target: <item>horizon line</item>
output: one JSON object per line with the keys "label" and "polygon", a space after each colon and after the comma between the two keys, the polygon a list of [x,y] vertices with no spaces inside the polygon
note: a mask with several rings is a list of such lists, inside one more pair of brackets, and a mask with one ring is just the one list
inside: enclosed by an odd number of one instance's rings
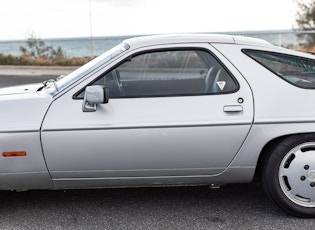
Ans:
{"label": "horizon line", "polygon": [[[255,34],[275,34],[280,33],[284,34],[284,33],[288,34],[293,33],[315,33],[315,30],[290,29],[280,29],[278,30],[249,30],[237,31],[205,32],[196,32],[174,33],[160,33],[129,35],[113,35],[95,36],[89,37],[91,36],[70,37],[64,37],[46,38],[42,38],[38,37],[38,39],[40,39],[44,41],[49,41],[54,40],[54,41],[81,40],[92,39],[94,40],[108,38],[127,38],[143,36],[157,35],[164,34],[230,34],[234,35]],[[24,38],[26,39],[10,39],[0,40],[1,43],[19,42],[23,42],[28,40],[28,38]]]}

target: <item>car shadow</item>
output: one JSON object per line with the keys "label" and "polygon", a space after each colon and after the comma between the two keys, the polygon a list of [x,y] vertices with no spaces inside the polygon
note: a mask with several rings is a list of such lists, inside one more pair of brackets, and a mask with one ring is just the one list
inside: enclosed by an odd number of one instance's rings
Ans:
{"label": "car shadow", "polygon": [[[44,225],[48,228],[52,227],[72,229],[76,228],[87,229],[204,229],[214,228],[252,229],[260,227],[272,228],[282,223],[282,227],[289,227],[282,222],[288,224],[292,223],[291,229],[298,229],[299,223],[306,229],[307,224],[314,224],[313,220],[299,219],[286,214],[267,198],[259,184],[253,183],[249,184],[234,184],[223,186],[219,189],[211,189],[207,186],[197,187],[167,187],[145,188],[120,188],[93,190],[40,191],[12,192],[4,191],[0,192],[1,209],[0,214],[0,228],[23,228],[23,224],[27,223],[28,228]],[[11,225],[3,226],[4,223],[11,223]]]}

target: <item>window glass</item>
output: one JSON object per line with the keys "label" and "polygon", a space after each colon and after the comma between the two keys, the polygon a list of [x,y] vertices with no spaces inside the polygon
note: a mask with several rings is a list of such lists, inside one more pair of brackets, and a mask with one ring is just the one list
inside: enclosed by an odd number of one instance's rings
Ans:
{"label": "window glass", "polygon": [[235,92],[238,88],[238,85],[234,79],[210,53],[202,50],[167,50],[163,51],[151,52],[139,54],[129,58],[117,67],[102,76],[92,84],[97,85],[104,85],[109,88],[110,98],[133,97],[177,96],[186,95],[191,95],[214,94]]}
{"label": "window glass", "polygon": [[245,53],[262,65],[283,79],[296,86],[304,88],[315,88],[315,60],[289,55],[271,52],[262,51],[254,50],[244,50]]}

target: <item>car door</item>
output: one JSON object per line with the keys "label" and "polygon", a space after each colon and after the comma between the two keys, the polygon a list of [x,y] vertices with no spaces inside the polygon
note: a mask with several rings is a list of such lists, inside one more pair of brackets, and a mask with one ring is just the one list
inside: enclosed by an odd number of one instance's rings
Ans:
{"label": "car door", "polygon": [[[227,167],[239,150],[251,126],[253,118],[253,100],[250,88],[235,68],[222,56],[208,44],[189,44],[181,45],[147,47],[131,51],[113,63],[92,74],[79,84],[57,98],[52,104],[42,125],[42,136],[43,150],[48,168],[56,187],[98,186],[119,185],[134,185],[150,183],[166,183],[168,179],[176,183],[176,178],[203,177],[219,174]],[[103,85],[109,88],[110,96],[108,104],[98,104],[96,112],[82,112],[82,105],[84,90],[87,85]]]}

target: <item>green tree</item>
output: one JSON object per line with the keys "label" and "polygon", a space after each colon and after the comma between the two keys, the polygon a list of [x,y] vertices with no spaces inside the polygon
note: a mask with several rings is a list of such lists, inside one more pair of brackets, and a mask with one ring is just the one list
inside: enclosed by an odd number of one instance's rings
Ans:
{"label": "green tree", "polygon": [[[297,6],[298,7],[296,21],[298,28],[306,32],[308,31],[315,30],[315,0],[296,0]],[[309,49],[315,46],[315,33],[304,33],[299,36],[300,38],[305,39],[306,42],[305,47]]]}
{"label": "green tree", "polygon": [[33,34],[32,33],[28,39],[27,39],[26,43],[26,47],[22,46],[20,46],[20,51],[21,51],[23,55],[25,55],[29,56],[33,58],[60,58],[65,56],[61,47],[58,47],[56,51],[52,46],[47,46],[43,40],[39,38],[38,38]]}

